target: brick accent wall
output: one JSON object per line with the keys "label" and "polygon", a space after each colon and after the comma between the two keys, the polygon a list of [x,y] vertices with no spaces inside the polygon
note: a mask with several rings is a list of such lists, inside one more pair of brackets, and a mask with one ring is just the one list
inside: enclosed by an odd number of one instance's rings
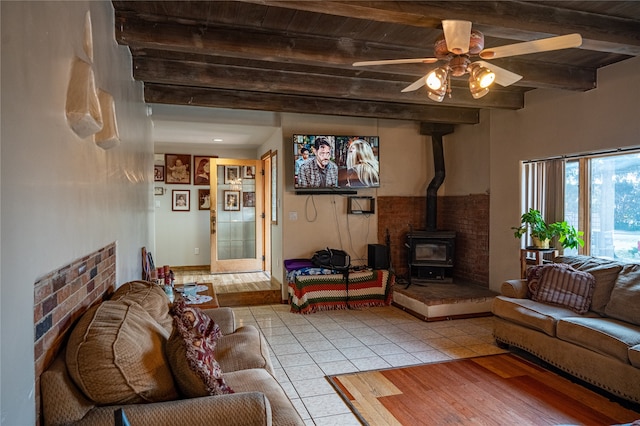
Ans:
{"label": "brick accent wall", "polygon": [[34,331],[35,337],[34,344],[36,403],[36,417],[38,424],[42,424],[41,413],[40,388],[40,377],[43,371],[51,364],[67,337],[70,329],[77,319],[93,305],[103,300],[114,291],[116,282],[116,247],[114,242],[105,247],[72,262],[48,274],[36,282],[34,286]]}
{"label": "brick accent wall", "polygon": [[[449,196],[437,197],[437,229],[456,231],[456,248],[453,275],[454,279],[470,281],[489,288],[489,194],[472,194],[467,196]],[[378,197],[378,241],[384,244],[387,228],[391,239],[391,260],[396,272],[399,276],[404,276],[408,273],[407,252],[404,245],[406,236],[411,224],[414,230],[424,229],[426,225],[426,197],[391,197]]]}

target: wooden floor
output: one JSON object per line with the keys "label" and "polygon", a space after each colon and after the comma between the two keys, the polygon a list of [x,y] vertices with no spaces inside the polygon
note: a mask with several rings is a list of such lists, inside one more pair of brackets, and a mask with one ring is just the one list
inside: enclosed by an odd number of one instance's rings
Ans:
{"label": "wooden floor", "polygon": [[446,424],[469,425],[557,425],[563,424],[604,425],[628,423],[640,418],[640,413],[625,408],[592,391],[513,354],[503,354],[402,368],[334,376],[329,378],[369,425],[442,425]]}
{"label": "wooden floor", "polygon": [[190,282],[207,283],[212,283],[215,292],[220,306],[246,306],[282,303],[282,298],[280,284],[270,278],[268,274],[264,272],[230,273],[212,274],[206,267],[173,267],[176,285]]}

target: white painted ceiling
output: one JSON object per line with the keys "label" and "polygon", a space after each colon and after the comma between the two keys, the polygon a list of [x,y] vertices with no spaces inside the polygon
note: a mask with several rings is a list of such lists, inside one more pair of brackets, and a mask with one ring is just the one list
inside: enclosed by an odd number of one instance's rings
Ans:
{"label": "white painted ceiling", "polygon": [[161,145],[176,144],[202,147],[251,149],[258,147],[267,141],[280,126],[280,117],[278,113],[259,111],[238,110],[174,105],[150,104],[148,108],[153,124],[153,139],[155,144]]}

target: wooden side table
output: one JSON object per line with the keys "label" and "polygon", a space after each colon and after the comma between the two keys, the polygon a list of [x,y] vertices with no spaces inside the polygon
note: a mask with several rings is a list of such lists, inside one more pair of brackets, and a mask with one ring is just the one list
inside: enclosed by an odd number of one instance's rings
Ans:
{"label": "wooden side table", "polygon": [[520,257],[521,271],[521,278],[526,278],[527,265],[531,263],[528,262],[531,261],[533,265],[542,265],[545,260],[543,255],[553,253],[553,257],[558,256],[558,250],[553,248],[547,249],[541,249],[530,247],[525,248],[527,249],[521,249]]}

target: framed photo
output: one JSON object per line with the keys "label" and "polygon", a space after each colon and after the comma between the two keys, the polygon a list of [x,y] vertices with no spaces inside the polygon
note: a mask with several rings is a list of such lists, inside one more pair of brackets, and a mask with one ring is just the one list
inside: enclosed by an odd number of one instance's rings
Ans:
{"label": "framed photo", "polygon": [[223,194],[224,194],[223,203],[223,210],[228,211],[240,211],[240,191],[235,191],[225,190]]}
{"label": "framed photo", "polygon": [[256,167],[254,166],[243,166],[243,176],[241,176],[245,179],[255,179],[256,169]]}
{"label": "framed photo", "polygon": [[194,172],[194,185],[210,185],[210,157],[194,156],[193,168]]}
{"label": "framed photo", "polygon": [[158,181],[163,182],[165,179],[165,167],[161,165],[154,165],[154,181]]}
{"label": "framed photo", "polygon": [[190,211],[190,190],[172,190],[172,211]]}
{"label": "framed photo", "polygon": [[169,154],[165,154],[165,183],[170,184],[191,184],[191,174],[190,170],[191,164],[191,155]]}
{"label": "framed photo", "polygon": [[224,170],[225,172],[224,179],[224,183],[227,184],[231,184],[238,183],[238,179],[240,178],[240,166],[225,166]]}
{"label": "framed photo", "polygon": [[198,192],[198,196],[199,210],[209,210],[210,208],[210,189],[199,189]]}
{"label": "framed photo", "polygon": [[159,196],[165,195],[164,194],[164,188],[162,187],[154,187],[154,195]]}
{"label": "framed photo", "polygon": [[243,207],[255,207],[255,192],[243,192]]}

